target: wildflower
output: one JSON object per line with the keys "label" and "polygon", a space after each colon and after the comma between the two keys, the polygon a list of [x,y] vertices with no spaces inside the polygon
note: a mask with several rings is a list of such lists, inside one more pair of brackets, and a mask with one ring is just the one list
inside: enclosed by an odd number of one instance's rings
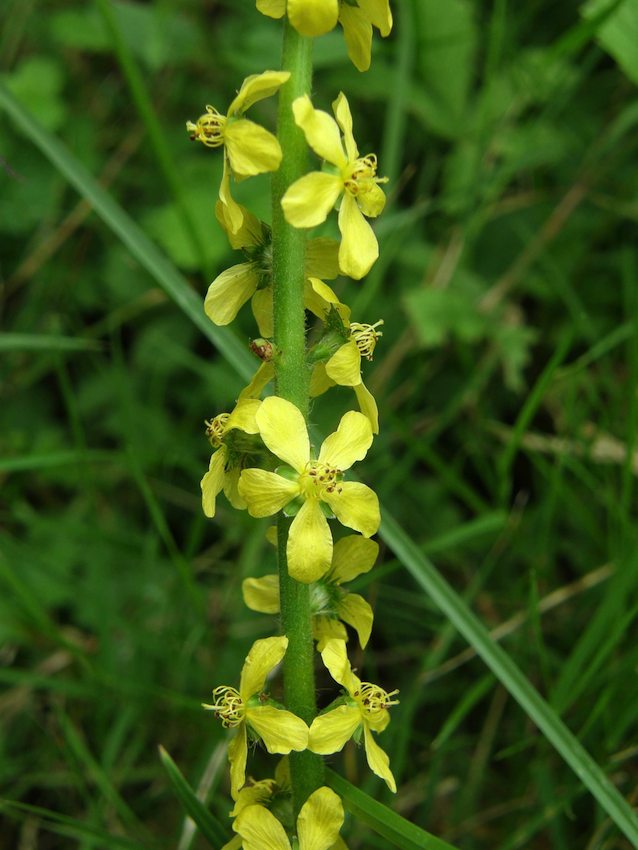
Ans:
{"label": "wildflower", "polygon": [[348,323],[349,340],[339,348],[326,364],[326,374],[337,384],[347,386],[355,386],[361,383],[361,357],[372,360],[377,339],[383,334],[375,329],[383,323],[383,319],[374,324]]}
{"label": "wildflower", "polygon": [[214,703],[204,704],[204,708],[213,711],[226,728],[237,728],[237,733],[230,743],[228,750],[231,779],[231,793],[235,799],[244,782],[248,747],[248,737],[261,739],[269,753],[287,754],[292,750],[301,751],[307,748],[308,730],[306,724],[292,713],[275,706],[262,691],[268,674],[282,659],[288,646],[288,637],[282,636],[257,640],[253,645],[245,661],[241,673],[239,690],[229,686],[220,686],[213,690]]}
{"label": "wildflower", "polygon": [[243,850],[289,850],[293,847],[303,850],[341,850],[346,847],[338,835],[344,820],[343,804],[337,794],[324,785],[310,795],[300,810],[296,826],[296,841],[291,842],[282,825],[273,814],[260,804],[244,808],[235,821],[233,827],[241,837]]}
{"label": "wildflower", "polygon": [[319,36],[333,29],[337,22],[339,11],[338,0],[257,0],[256,7],[263,14],[273,18],[281,18],[287,13],[290,22],[301,35],[312,37]]}
{"label": "wildflower", "polygon": [[372,442],[372,430],[368,419],[360,413],[351,411],[343,416],[336,432],[327,437],[320,449],[318,458],[311,457],[309,436],[303,415],[294,405],[284,399],[270,396],[263,401],[255,417],[261,437],[267,448],[287,465],[273,472],[262,469],[245,469],[240,476],[239,491],[251,515],[257,517],[271,516],[286,507],[289,515],[295,514],[289,533],[287,545],[288,571],[293,578],[308,583],[317,579],[329,569],[333,552],[332,536],[323,507],[324,502],[341,523],[369,537],[378,531],[380,519],[378,498],[372,490],[361,482],[343,482],[343,473],[355,462],[364,458]]}
{"label": "wildflower", "polygon": [[216,451],[212,454],[208,471],[201,480],[202,502],[205,515],[209,517],[215,517],[217,495],[223,490],[230,503],[237,509],[244,509],[246,505],[237,488],[240,474],[252,447],[249,443],[238,438],[233,432],[238,431],[254,436],[259,432],[255,417],[260,401],[256,399],[241,399],[231,414],[223,413],[206,422],[206,434],[211,444]]}
{"label": "wildflower", "polygon": [[281,162],[282,152],[277,138],[263,127],[242,117],[244,112],[255,103],[274,94],[289,79],[289,72],[267,71],[260,74],[247,77],[224,115],[208,104],[206,113],[200,116],[196,122],[186,121],[186,127],[191,139],[202,142],[207,147],[214,148],[223,146],[225,151],[223,171],[216,213],[225,228],[235,235],[244,221],[244,208],[235,202],[231,195],[229,171],[240,178],[277,170]]}
{"label": "wildflower", "polygon": [[392,16],[388,0],[359,0],[355,3],[351,3],[346,0],[341,0],[339,12],[339,21],[343,28],[345,41],[350,59],[359,71],[367,71],[370,66],[371,56],[372,26],[376,27],[384,38],[388,36],[392,28]]}
{"label": "wildflower", "polygon": [[[246,262],[234,265],[217,276],[208,289],[204,305],[206,314],[216,325],[226,325],[232,322],[243,305],[251,298],[253,312],[262,336],[269,337],[273,335],[272,276],[272,259],[271,230],[266,224],[257,220],[253,222],[244,217],[244,224],[240,225],[241,242],[229,231],[232,247],[241,247],[246,257]],[[308,241],[305,262],[305,302],[307,308],[321,316],[326,308],[323,302],[325,295],[317,292],[318,287],[310,281],[319,277],[334,278],[339,272],[337,257],[338,245],[333,239],[321,238]],[[319,281],[335,302],[337,297],[328,286]]]}
{"label": "wildflower", "polygon": [[282,205],[287,222],[298,228],[311,228],[323,222],[338,200],[342,198],[339,210],[338,223],[342,238],[339,253],[339,264],[343,273],[358,280],[368,272],[378,257],[378,244],[372,229],[364,216],[377,217],[385,206],[385,196],[378,184],[387,180],[376,176],[377,160],[373,153],[361,158],[352,133],[352,117],[345,94],[340,93],[332,105],[336,121],[324,111],[315,110],[307,94],[293,101],[293,110],[296,123],[302,129],[311,148],[336,169],[331,173],[315,171],[305,175],[290,186],[282,199]]}
{"label": "wildflower", "polygon": [[329,640],[322,652],[322,658],[333,679],[344,687],[347,693],[342,699],[342,704],[316,717],[310,728],[308,748],[313,752],[323,754],[338,752],[353,735],[363,729],[365,752],[370,769],[386,782],[391,791],[396,792],[396,784],[389,766],[388,756],[374,740],[372,732],[382,732],[389,723],[388,707],[399,703],[393,698],[399,691],[387,692],[378,686],[371,683],[361,681],[353,672],[347,657],[345,643],[340,640]]}
{"label": "wildflower", "polygon": [[[367,601],[359,595],[344,590],[341,585],[370,570],[376,561],[379,547],[375,541],[356,535],[350,535],[340,540],[334,545],[331,565],[327,573],[311,585],[310,602],[313,615],[313,636],[317,641],[317,648],[320,652],[331,638],[348,639],[342,621],[350,625],[357,631],[361,647],[365,648],[369,639],[373,621],[373,612]],[[246,578],[242,585],[244,603],[252,610],[268,614],[279,614],[280,607],[278,575],[274,574],[258,578]]]}

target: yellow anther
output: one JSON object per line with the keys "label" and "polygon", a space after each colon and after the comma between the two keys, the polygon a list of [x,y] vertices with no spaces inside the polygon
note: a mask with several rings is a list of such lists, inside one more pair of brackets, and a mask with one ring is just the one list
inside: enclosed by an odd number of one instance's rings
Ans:
{"label": "yellow anther", "polygon": [[365,714],[373,716],[385,710],[390,707],[399,703],[396,699],[391,698],[400,692],[396,689],[391,692],[387,692],[380,687],[374,684],[366,682],[361,682],[360,686],[352,694]]}
{"label": "yellow anther", "polygon": [[373,324],[357,323],[350,323],[350,330],[352,338],[356,344],[362,357],[371,360],[376,346],[377,341],[384,333],[375,329],[385,323],[382,319]]}
{"label": "yellow anther", "polygon": [[224,130],[227,118],[218,112],[214,107],[207,105],[205,114],[200,116],[195,123],[187,120],[186,127],[191,139],[202,142],[206,146],[214,148],[223,145],[224,141]]}
{"label": "yellow anther", "polygon": [[211,420],[205,420],[206,430],[206,435],[213,447],[217,448],[221,445],[225,431],[230,414],[224,413],[218,415]]}
{"label": "yellow anther", "polygon": [[204,708],[213,711],[216,715],[222,721],[222,725],[226,728],[236,727],[244,721],[245,715],[245,705],[238,691],[234,688],[227,686],[219,686],[213,690],[214,703],[210,704],[204,704]]}
{"label": "yellow anther", "polygon": [[306,497],[311,497],[322,498],[323,494],[327,493],[340,492],[339,483],[343,472],[339,469],[318,461],[309,461],[304,470],[300,478],[300,484],[303,492]]}
{"label": "yellow anther", "polygon": [[356,197],[369,191],[375,184],[388,182],[388,178],[379,178],[376,176],[377,164],[377,159],[375,154],[369,154],[348,164],[346,172],[343,176],[345,189],[352,195]]}

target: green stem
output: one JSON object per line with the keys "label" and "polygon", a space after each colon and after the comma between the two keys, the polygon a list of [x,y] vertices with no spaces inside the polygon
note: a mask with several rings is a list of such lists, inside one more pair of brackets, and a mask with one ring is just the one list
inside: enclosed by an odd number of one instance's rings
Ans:
{"label": "green stem", "polygon": [[[290,226],[285,220],[280,201],[287,188],[307,171],[307,146],[303,135],[294,122],[291,103],[299,96],[310,93],[312,73],[312,40],[302,37],[285,20],[282,69],[291,72],[290,80],[281,88],[279,102],[278,135],[283,154],[281,166],[273,176],[272,248],[273,252],[274,341],[280,353],[277,364],[276,393],[296,405],[307,419],[308,412],[308,375],[305,346],[304,280],[305,233]],[[314,663],[309,586],[290,579],[287,568],[286,549],[290,520],[280,515],[278,522],[278,555],[282,628],[289,642],[284,662],[284,694],[287,708],[310,724],[316,714]],[[308,751],[290,754],[290,763],[295,815],[310,794],[323,784],[323,763],[320,757]]]}

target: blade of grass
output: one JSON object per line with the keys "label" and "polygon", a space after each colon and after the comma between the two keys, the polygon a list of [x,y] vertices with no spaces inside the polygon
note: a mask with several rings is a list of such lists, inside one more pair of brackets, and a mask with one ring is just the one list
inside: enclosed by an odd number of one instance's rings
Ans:
{"label": "blade of grass", "polygon": [[416,580],[471,645],[580,779],[627,838],[638,847],[638,816],[605,774],[503,649],[492,640],[484,626],[397,523],[386,509],[382,509],[383,522],[380,535]]}
{"label": "blade of grass", "polygon": [[342,799],[347,810],[377,833],[403,850],[456,850],[454,846],[419,828],[371,797],[330,769],[326,769],[326,782]]}
{"label": "blade of grass", "polygon": [[178,798],[186,811],[195,823],[204,837],[213,848],[219,848],[230,839],[230,831],[225,829],[197,797],[179,769],[166,750],[160,745],[159,750],[160,758]]}
{"label": "blade of grass", "polygon": [[102,346],[99,342],[94,340],[71,337],[51,335],[12,333],[0,333],[0,351],[75,351],[100,350]]}
{"label": "blade of grass", "polygon": [[85,452],[80,452],[75,449],[44,454],[36,454],[17,457],[0,458],[0,473],[30,471],[35,470],[40,471],[45,469],[76,464],[83,462],[111,462],[122,458],[118,453],[105,450],[92,450]]}
{"label": "blade of grass", "polygon": [[84,166],[73,156],[63,143],[43,128],[27,109],[0,83],[0,106],[5,109],[20,130],[29,138],[85,199],[89,201],[98,215],[128,248],[138,261],[213,344],[220,350],[233,366],[242,380],[248,381],[256,370],[253,359],[246,349],[230,329],[214,326],[203,312],[201,296],[192,289],[188,282],[144,233],[133,220],[97,182]]}

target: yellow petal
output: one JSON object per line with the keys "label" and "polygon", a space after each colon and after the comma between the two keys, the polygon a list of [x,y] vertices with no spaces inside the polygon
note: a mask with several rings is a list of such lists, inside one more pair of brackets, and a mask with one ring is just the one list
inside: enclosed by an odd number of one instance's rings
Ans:
{"label": "yellow petal", "polygon": [[208,471],[203,477],[201,481],[202,499],[202,505],[204,513],[207,517],[214,517],[216,509],[216,498],[223,488],[224,484],[225,466],[227,458],[227,449],[222,445],[211,457]]}
{"label": "yellow petal", "polygon": [[296,123],[302,130],[310,147],[323,159],[340,168],[345,168],[348,162],[343,149],[339,128],[333,117],[323,111],[314,109],[311,100],[307,94],[293,101],[293,111]]}
{"label": "yellow petal", "polygon": [[262,439],[269,450],[301,474],[310,458],[310,444],[305,420],[300,410],[290,402],[279,397],[271,396],[264,400],[257,414],[257,422]]}
{"label": "yellow petal", "polygon": [[307,276],[322,279],[335,279],[339,274],[338,257],[339,243],[333,239],[318,237],[320,238],[311,239],[306,242],[305,260],[305,272]]}
{"label": "yellow petal", "polygon": [[274,377],[274,365],[270,362],[265,362],[260,365],[249,384],[243,389],[239,395],[238,400],[242,400],[259,396],[264,388]]}
{"label": "yellow petal", "polygon": [[276,614],[280,612],[279,581],[278,575],[268,575],[261,578],[249,578],[244,580],[242,584],[242,591],[244,602],[248,608],[254,611],[267,614]]}
{"label": "yellow petal", "polygon": [[364,723],[364,742],[367,760],[370,768],[374,773],[385,781],[388,787],[392,792],[396,793],[396,784],[392,773],[389,766],[389,759],[387,755],[376,742],[373,737],[372,733]]}
{"label": "yellow petal", "polygon": [[266,470],[251,468],[242,471],[239,482],[239,493],[247,504],[249,514],[254,517],[265,517],[276,513],[298,495],[300,491],[298,484]]}
{"label": "yellow petal", "polygon": [[[237,113],[243,113],[253,104],[276,93],[279,89],[290,77],[290,73],[286,71],[266,71],[259,74],[249,76],[244,81],[237,95],[231,103],[227,113],[229,117]],[[259,1],[257,7],[259,8]]]}
{"label": "yellow petal", "polygon": [[350,411],[341,418],[337,431],[328,436],[322,444],[319,455],[319,462],[327,463],[341,470],[348,470],[355,462],[363,459],[372,443],[373,438],[370,422],[363,414],[355,411]]}
{"label": "yellow petal", "polygon": [[344,820],[344,812],[341,800],[336,793],[327,787],[323,786],[310,795],[302,807],[297,822],[297,831],[300,847],[304,850],[330,850],[337,839]]}
{"label": "yellow petal", "polygon": [[340,9],[339,20],[343,28],[345,40],[349,57],[359,71],[364,72],[369,69],[371,60],[372,26],[359,8],[352,7],[343,3]]}
{"label": "yellow petal", "polygon": [[287,8],[290,21],[297,31],[304,36],[313,37],[319,36],[328,32],[336,26],[338,15],[338,0],[288,0]]}
{"label": "yellow petal", "polygon": [[373,612],[371,607],[365,599],[357,594],[347,593],[337,604],[337,613],[342,620],[352,626],[357,632],[362,650],[367,644],[371,633],[373,621]]}
{"label": "yellow petal", "polygon": [[320,279],[314,277],[310,277],[305,281],[304,302],[304,306],[321,319],[325,320],[327,312],[333,307],[337,310],[345,325],[349,322],[350,314],[350,308],[340,302],[334,291]]}
{"label": "yellow petal", "polygon": [[232,322],[243,305],[255,292],[259,281],[258,277],[251,264],[243,263],[231,267],[220,274],[210,285],[204,303],[204,308],[207,315],[216,325],[223,326]]}
{"label": "yellow petal", "polygon": [[287,545],[287,563],[289,575],[297,581],[308,583],[315,581],[327,572],[330,566],[332,554],[332,536],[327,520],[316,499],[311,499],[306,500],[293,520],[289,533]]}
{"label": "yellow petal", "polygon": [[250,434],[257,434],[259,430],[256,421],[256,415],[260,407],[261,403],[258,399],[250,398],[239,400],[231,413],[225,425],[225,433],[234,429],[238,429]]}
{"label": "yellow petal", "polygon": [[339,348],[331,358],[326,362],[326,371],[329,376],[337,384],[343,386],[355,386],[361,382],[361,355],[357,346],[354,340],[350,340]]}
{"label": "yellow petal", "polygon": [[360,279],[366,275],[378,257],[379,253],[378,243],[370,225],[363,216],[354,198],[350,193],[346,191],[339,212],[338,223],[342,238],[339,255],[340,268],[344,274],[355,279]]}
{"label": "yellow petal", "polygon": [[273,325],[273,301],[272,288],[269,286],[262,289],[258,289],[255,293],[252,300],[252,306],[253,314],[257,323],[259,330],[261,336],[268,339],[272,338],[274,332]]}
{"label": "yellow petal", "polygon": [[313,639],[317,641],[316,648],[319,653],[325,648],[328,640],[337,639],[347,641],[348,637],[345,627],[340,621],[332,617],[325,615],[315,615],[312,620],[312,627]]}
{"label": "yellow petal", "polygon": [[256,7],[258,11],[267,16],[278,19],[284,16],[286,9],[286,0],[256,0]]}
{"label": "yellow petal", "polygon": [[241,788],[245,782],[245,774],[247,758],[247,732],[244,722],[237,729],[236,735],[230,742],[228,748],[228,758],[230,765],[231,795],[235,799]]}
{"label": "yellow petal", "polygon": [[242,218],[242,223],[236,233],[234,233],[228,229],[227,222],[224,216],[223,206],[219,200],[216,205],[215,212],[218,222],[227,234],[231,247],[236,250],[248,247],[253,247],[262,244],[264,240],[262,224],[259,219],[243,206],[235,203],[239,210],[239,214],[236,218]]}
{"label": "yellow petal", "polygon": [[246,785],[239,793],[234,806],[230,813],[230,817],[237,817],[242,810],[250,805],[260,804],[270,800],[275,790],[277,783],[272,779],[266,779],[254,782],[250,785]]}
{"label": "yellow petal", "polygon": [[373,396],[365,386],[363,382],[353,387],[361,412],[369,419],[372,428],[373,434],[379,434],[379,425],[378,408],[375,400]]}
{"label": "yellow petal", "polygon": [[386,202],[386,198],[385,194],[378,184],[372,183],[367,190],[359,193],[357,197],[357,202],[361,211],[365,216],[374,218],[378,216],[383,210]]}
{"label": "yellow petal", "polygon": [[292,750],[301,752],[307,748],[308,738],[308,727],[300,718],[288,711],[279,709],[268,705],[254,707],[249,707],[246,711],[246,721],[259,735],[269,753],[289,754]]}
{"label": "yellow petal", "polygon": [[219,190],[219,199],[216,204],[215,213],[218,221],[226,232],[233,247],[237,247],[233,244],[233,240],[241,230],[244,224],[244,212],[245,208],[237,203],[233,198],[230,189],[230,170],[227,163],[227,157],[224,155],[224,165],[222,177]]}
{"label": "yellow petal", "polygon": [[312,722],[309,734],[308,749],[312,752],[325,755],[340,751],[361,723],[361,713],[357,707],[342,705],[318,717]]}
{"label": "yellow petal", "polygon": [[225,496],[233,507],[239,510],[244,510],[247,506],[245,501],[239,493],[238,486],[239,479],[242,471],[239,466],[229,468],[224,478],[224,484],[223,488]]}
{"label": "yellow petal", "polygon": [[236,835],[228,842],[220,849],[222,850],[242,850],[242,839],[240,835]]}
{"label": "yellow petal", "polygon": [[340,92],[332,105],[336,120],[343,133],[348,162],[353,162],[359,155],[358,149],[353,134],[353,124],[352,117],[348,101],[343,92]]}
{"label": "yellow petal", "polygon": [[260,805],[255,805],[244,808],[232,825],[242,839],[243,850],[290,850],[291,846],[283,826],[268,809]]}
{"label": "yellow petal", "polygon": [[332,564],[329,576],[329,580],[338,584],[348,582],[360,575],[368,572],[373,566],[378,556],[379,546],[375,541],[356,535],[350,535],[339,540],[334,546]]}
{"label": "yellow petal", "polygon": [[345,642],[340,640],[330,640],[321,653],[323,662],[326,667],[335,681],[340,684],[351,694],[360,686],[360,680],[352,671],[350,663],[348,659]]}
{"label": "yellow petal", "polygon": [[390,7],[389,0],[358,0],[358,4],[360,8],[373,25],[378,28],[383,37],[387,37],[392,29],[393,21]]}
{"label": "yellow petal", "polygon": [[245,119],[239,119],[227,124],[224,134],[224,140],[231,169],[235,175],[244,176],[250,176],[262,173],[276,171],[280,165],[282,154],[280,146],[276,137],[259,125]]}
{"label": "yellow petal", "polygon": [[335,385],[333,381],[328,376],[326,372],[324,363],[317,363],[314,367],[311,376],[309,388],[309,393],[312,399],[322,394]]}
{"label": "yellow petal", "polygon": [[291,185],[284,195],[281,202],[285,217],[287,222],[297,228],[310,228],[322,223],[327,217],[343,190],[343,182],[341,177],[320,172],[310,172]]}
{"label": "yellow petal", "polygon": [[241,674],[239,691],[242,699],[246,703],[250,697],[260,693],[263,689],[266,678],[270,672],[284,657],[288,644],[288,639],[284,636],[276,636],[255,641],[244,663]]}
{"label": "yellow petal", "polygon": [[339,521],[344,525],[369,537],[377,532],[380,524],[380,514],[378,498],[370,488],[360,482],[342,482],[336,490],[332,493],[324,495],[324,499],[329,505]]}

